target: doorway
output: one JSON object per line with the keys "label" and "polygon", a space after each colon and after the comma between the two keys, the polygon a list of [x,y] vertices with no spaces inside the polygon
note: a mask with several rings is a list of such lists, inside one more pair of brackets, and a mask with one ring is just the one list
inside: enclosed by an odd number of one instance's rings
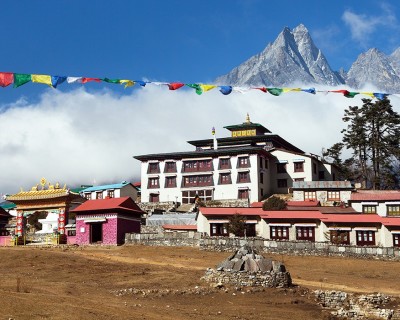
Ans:
{"label": "doorway", "polygon": [[90,226],[91,230],[90,231],[90,243],[102,242],[103,233],[102,231],[102,227],[103,223],[91,223]]}

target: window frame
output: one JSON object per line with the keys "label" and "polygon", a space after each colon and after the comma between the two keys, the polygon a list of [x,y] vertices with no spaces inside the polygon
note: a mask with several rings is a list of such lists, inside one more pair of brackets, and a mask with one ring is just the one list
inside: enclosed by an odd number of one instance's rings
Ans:
{"label": "window frame", "polygon": [[270,239],[272,240],[276,240],[280,241],[285,240],[289,240],[289,227],[287,226],[270,226]]}
{"label": "window frame", "polygon": [[296,240],[301,241],[306,241],[315,242],[315,227],[297,226],[296,227]]}
{"label": "window frame", "polygon": [[[356,233],[356,245],[359,246],[374,246],[376,245],[375,238],[375,231],[367,230],[357,230]],[[366,241],[366,237],[368,238]]]}
{"label": "window frame", "polygon": [[[377,214],[377,205],[362,205],[362,213],[365,214]],[[369,209],[374,209],[372,210],[367,210]]]}
{"label": "window frame", "polygon": [[294,172],[296,173],[300,172],[304,172],[304,162],[294,162]]}
{"label": "window frame", "polygon": [[[341,194],[340,190],[330,191],[328,189],[327,194],[327,201],[340,201],[341,199]],[[334,193],[334,197],[333,195]]]}
{"label": "window frame", "polygon": [[[389,217],[390,216],[400,216],[400,204],[395,204],[397,205],[386,205],[387,216]],[[395,208],[394,210],[392,209]]]}

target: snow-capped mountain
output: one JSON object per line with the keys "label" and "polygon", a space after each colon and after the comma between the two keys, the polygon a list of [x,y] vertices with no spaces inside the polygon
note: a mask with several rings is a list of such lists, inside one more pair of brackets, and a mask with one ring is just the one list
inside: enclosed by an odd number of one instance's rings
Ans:
{"label": "snow-capped mountain", "polygon": [[214,81],[219,84],[238,86],[274,86],[278,87],[298,83],[305,85],[320,85],[337,86],[345,84],[352,88],[357,89],[367,85],[373,85],[386,92],[400,92],[400,48],[388,56],[376,49],[371,49],[360,55],[347,73],[342,69],[338,71],[333,71],[321,50],[316,47],[306,27],[301,24],[292,30],[285,27],[273,43],[269,43],[262,52],[250,58],[227,74],[219,77]]}

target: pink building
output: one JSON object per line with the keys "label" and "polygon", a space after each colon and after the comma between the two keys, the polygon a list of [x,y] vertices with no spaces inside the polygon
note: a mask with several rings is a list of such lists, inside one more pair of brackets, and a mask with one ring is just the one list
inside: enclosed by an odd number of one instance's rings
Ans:
{"label": "pink building", "polygon": [[75,243],[79,245],[96,244],[115,245],[124,244],[125,233],[140,233],[141,215],[144,213],[129,196],[122,198],[116,198],[89,200],[70,212],[76,213],[76,232]]}

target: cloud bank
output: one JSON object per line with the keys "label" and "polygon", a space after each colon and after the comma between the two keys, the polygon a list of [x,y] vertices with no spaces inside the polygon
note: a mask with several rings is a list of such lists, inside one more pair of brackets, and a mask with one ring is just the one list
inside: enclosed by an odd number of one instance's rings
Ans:
{"label": "cloud bank", "polygon": [[[132,157],[143,154],[194,150],[186,141],[200,139],[211,138],[211,128],[215,126],[217,138],[229,136],[229,132],[223,126],[243,123],[248,112],[252,121],[261,124],[308,153],[320,154],[323,147],[327,148],[340,141],[344,124],[341,120],[345,109],[350,105],[361,105],[361,95],[349,100],[336,93],[313,95],[301,92],[287,93],[277,97],[255,90],[245,94],[234,93],[225,97],[215,89],[200,96],[189,90],[168,91],[165,87],[148,86],[143,89],[134,89],[131,94],[122,96],[108,90],[89,92],[82,88],[67,93],[50,89],[41,95],[37,103],[22,102],[18,101],[11,105],[0,114],[0,194],[12,194],[18,192],[20,187],[27,191],[44,176],[49,182],[74,187],[84,184],[116,183],[125,180],[133,182],[140,180],[140,162]],[[393,98],[392,105],[399,104],[399,98]]]}

